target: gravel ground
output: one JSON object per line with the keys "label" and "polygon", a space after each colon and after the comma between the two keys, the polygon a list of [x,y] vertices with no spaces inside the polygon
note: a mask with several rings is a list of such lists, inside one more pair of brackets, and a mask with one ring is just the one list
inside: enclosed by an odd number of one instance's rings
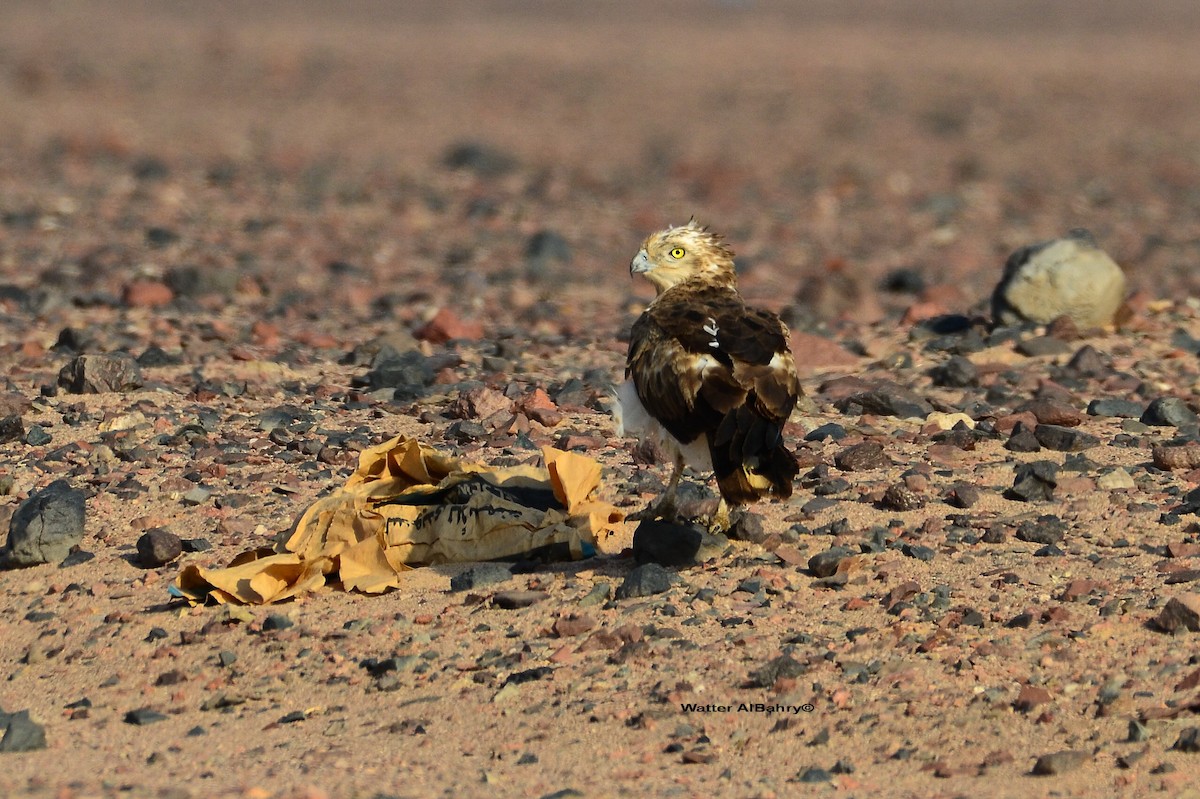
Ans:
{"label": "gravel ground", "polygon": [[[451,3],[417,12],[388,3],[166,6],[123,0],[45,4],[19,1],[0,12],[0,531],[50,529],[33,545],[50,563],[0,570],[0,795],[39,797],[773,797],[832,791],[851,797],[1193,795],[1200,768],[1200,365],[1200,50],[1200,10],[1182,1],[1056,9],[1004,0],[978,12],[946,0],[903,11],[877,0],[846,10],[836,3]],[[327,590],[271,607],[188,606],[167,590],[183,565],[221,566],[241,552],[274,545],[310,503],[343,484],[362,450],[401,433],[497,467],[536,462],[545,444],[583,452],[603,464],[603,498],[631,511],[658,495],[669,471],[656,450],[614,437],[607,391],[621,375],[629,326],[651,295],[626,269],[645,234],[692,215],[723,233],[737,253],[743,294],[787,319],[807,396],[786,430],[803,467],[792,500],[756,506],[731,539],[710,539],[691,565],[649,566],[631,523],[580,562],[437,566],[413,570],[402,589],[378,597]],[[988,300],[1011,251],[1083,226],[1125,271],[1130,295],[1113,328],[993,326]],[[703,475],[688,475],[687,496],[700,508],[714,496]]]}

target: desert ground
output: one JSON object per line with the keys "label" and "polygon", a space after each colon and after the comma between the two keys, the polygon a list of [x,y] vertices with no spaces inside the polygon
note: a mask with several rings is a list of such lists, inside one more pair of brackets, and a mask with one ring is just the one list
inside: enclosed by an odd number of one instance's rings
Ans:
{"label": "desert ground", "polygon": [[[84,496],[84,535],[63,561],[0,571],[0,796],[84,798],[719,797],[1197,796],[1200,762],[1200,568],[1200,399],[1200,6],[1180,0],[1092,3],[713,0],[709,2],[181,3],[5,0],[0,22],[0,537],[29,497],[62,479]],[[600,497],[630,512],[661,492],[670,468],[656,449],[614,435],[609,390],[622,377],[629,327],[654,294],[627,269],[645,235],[693,216],[727,237],[746,299],[785,318],[806,395],[785,430],[802,467],[791,500],[759,503],[732,536],[634,586],[633,523],[598,541],[599,555],[573,561],[435,565],[404,573],[400,588],[376,595],[325,588],[271,606],[185,602],[169,589],[185,566],[220,567],[242,552],[278,545],[309,505],[344,485],[363,451],[400,434],[495,468],[539,463],[543,445],[582,453],[603,465]],[[1126,273],[1129,297],[1113,326],[995,327],[989,299],[1011,251],[1085,227]],[[72,376],[81,356],[130,373],[100,388]],[[158,563],[137,547],[148,533],[183,546]],[[688,473],[686,495],[703,508],[714,494],[707,475]]]}

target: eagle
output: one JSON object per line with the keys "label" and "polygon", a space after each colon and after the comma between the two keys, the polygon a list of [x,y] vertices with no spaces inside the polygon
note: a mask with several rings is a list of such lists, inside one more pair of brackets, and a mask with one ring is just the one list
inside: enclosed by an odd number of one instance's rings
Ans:
{"label": "eagle", "polygon": [[785,324],[773,312],[749,307],[738,292],[733,252],[720,237],[692,219],[686,224],[651,234],[630,263],[630,275],[642,275],[656,288],[656,296],[631,328],[624,383],[617,389],[613,411],[619,435],[631,434],[656,441],[674,459],[674,469],[662,497],[628,518],[677,520],[675,495],[685,463],[697,472],[714,474],[722,499],[708,526],[728,528],[728,510],[770,496],[789,498],[800,465],[783,440],[782,430],[802,393]]}

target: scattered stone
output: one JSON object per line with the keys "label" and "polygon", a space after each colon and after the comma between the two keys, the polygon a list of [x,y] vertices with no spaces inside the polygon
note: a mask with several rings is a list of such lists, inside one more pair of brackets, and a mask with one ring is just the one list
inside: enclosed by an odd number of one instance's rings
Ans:
{"label": "scattered stone", "polygon": [[1144,424],[1155,426],[1167,426],[1182,427],[1190,425],[1196,425],[1200,418],[1188,406],[1183,400],[1175,397],[1162,397],[1152,401],[1140,417],[1140,421]]}
{"label": "scattered stone", "polygon": [[435,377],[435,371],[429,359],[419,351],[409,351],[398,353],[390,349],[381,350],[372,363],[372,368],[363,378],[352,381],[355,385],[363,385],[367,390],[372,392],[384,389],[394,389],[395,398],[403,400],[419,398],[425,394]]}
{"label": "scattered stone", "polygon": [[673,575],[657,563],[644,563],[632,569],[616,592],[616,600],[626,599],[654,595],[667,591],[671,586]]}
{"label": "scattered stone", "polygon": [[1010,498],[1022,501],[1029,501],[1050,500],[1057,482],[1058,465],[1052,461],[1035,461],[1031,463],[1017,465],[1014,484],[1006,493]]}
{"label": "scattered stone", "polygon": [[13,713],[6,713],[0,709],[0,727],[3,731],[3,735],[0,739],[0,753],[16,753],[46,749],[45,731],[43,726],[31,720],[27,709]]}
{"label": "scattered stone", "polygon": [[436,344],[454,340],[477,340],[483,338],[484,328],[481,322],[464,320],[452,310],[443,307],[437,311],[435,315],[419,329],[414,334],[418,339]]}
{"label": "scattered stone", "polygon": [[1170,599],[1154,620],[1155,626],[1167,633],[1176,634],[1183,631],[1200,632],[1200,594],[1186,594]]}
{"label": "scattered stone", "polygon": [[1063,774],[1076,769],[1083,765],[1091,757],[1087,752],[1067,750],[1040,756],[1033,767],[1032,774],[1042,776],[1050,776]]}
{"label": "scattered stone", "polygon": [[58,385],[71,393],[86,394],[134,391],[143,385],[140,368],[133,356],[125,352],[103,353],[79,355],[62,368],[58,376]]}
{"label": "scattered stone", "polygon": [[801,772],[794,778],[795,782],[809,784],[828,782],[832,780],[832,775],[828,770],[817,767],[808,767]]}
{"label": "scattered stone", "polygon": [[595,620],[586,615],[569,613],[556,619],[552,627],[555,634],[560,638],[575,637],[591,630],[595,625]]}
{"label": "scattered stone", "polygon": [[844,448],[834,455],[834,463],[837,468],[847,472],[866,471],[887,467],[891,463],[885,454],[883,445],[873,441],[867,441]]}
{"label": "scattered stone", "polygon": [[143,726],[167,720],[168,716],[162,713],[149,708],[142,708],[129,711],[124,715],[124,722],[132,725]]}
{"label": "scattered stone", "polygon": [[852,413],[859,414],[866,413],[903,418],[916,418],[923,419],[935,410],[928,402],[913,391],[897,384],[888,383],[869,391],[857,393],[835,403],[835,407],[843,413]]}
{"label": "scattered stone", "polygon": [[451,169],[463,169],[471,171],[482,177],[497,177],[513,170],[517,165],[517,161],[512,155],[484,142],[472,141],[464,141],[452,145],[443,155],[442,164]]}
{"label": "scattered stone", "polygon": [[804,438],[805,441],[819,441],[830,440],[839,441],[847,435],[846,428],[839,424],[830,422],[819,426],[810,431]]}
{"label": "scattered stone", "polygon": [[1053,424],[1038,424],[1034,429],[1033,434],[1039,443],[1044,447],[1051,450],[1065,452],[1079,452],[1100,445],[1099,437],[1072,428]]}
{"label": "scattered stone", "polygon": [[496,607],[507,610],[518,609],[531,606],[548,598],[549,594],[545,592],[532,590],[508,590],[498,592],[492,596],[492,602]]}
{"label": "scattered stone", "polygon": [[1152,447],[1152,461],[1157,468],[1165,470],[1188,470],[1200,468],[1200,443],[1190,442],[1182,445],[1161,445]]}
{"label": "scattered stone", "polygon": [[16,415],[9,415],[0,420],[0,444],[7,443],[20,440],[26,433],[23,422],[20,416]]}
{"label": "scattered stone", "polygon": [[805,673],[806,667],[789,655],[784,654],[773,659],[762,667],[752,672],[749,676],[745,688],[772,688],[781,679],[793,679]]}
{"label": "scattered stone", "polygon": [[653,563],[669,567],[680,567],[711,561],[728,549],[728,539],[723,536],[713,536],[697,526],[679,524],[658,520],[644,520],[639,524],[634,533],[632,550],[634,558],[638,564]]}
{"label": "scattered stone", "polygon": [[1128,726],[1128,731],[1126,741],[1133,743],[1145,742],[1151,737],[1149,730],[1146,726],[1136,719],[1130,719]]}
{"label": "scattered stone", "polygon": [[1117,399],[1098,399],[1090,402],[1087,408],[1088,415],[1103,417],[1140,418],[1144,411],[1144,407],[1141,403],[1129,400]]}
{"label": "scattered stone", "polygon": [[1019,422],[1013,427],[1009,438],[1005,443],[1005,449],[1014,452],[1039,452],[1043,447],[1034,432],[1025,426],[1024,422]]}
{"label": "scattered stone", "polygon": [[1133,490],[1137,487],[1134,479],[1126,469],[1121,467],[1114,467],[1114,468],[1100,475],[1096,480],[1096,484],[1098,488],[1106,490]]}
{"label": "scattered stone", "polygon": [[1062,542],[1065,538],[1066,526],[1058,517],[1050,515],[1044,515],[1035,520],[1022,521],[1018,526],[1016,536],[1018,540],[1044,545],[1055,545]]}
{"label": "scattered stone", "polygon": [[295,623],[288,615],[280,613],[273,613],[266,616],[262,624],[262,630],[266,632],[286,630],[294,626]]}
{"label": "scattered stone", "polygon": [[1024,712],[1029,712],[1040,705],[1048,703],[1052,700],[1050,693],[1046,689],[1039,686],[1023,685],[1012,706],[1017,710]]}
{"label": "scattered stone", "polygon": [[67,557],[71,549],[80,543],[84,534],[85,500],[83,491],[72,488],[66,480],[56,480],[41,491],[33,494],[18,506],[11,519],[9,535],[5,548],[0,551],[0,566],[7,568],[31,566],[46,563],[59,563]]}
{"label": "scattered stone", "polygon": [[457,592],[470,590],[493,584],[504,582],[512,578],[513,573],[509,565],[502,563],[480,563],[452,577],[450,581],[450,590]]}
{"label": "scattered stone", "polygon": [[27,445],[35,447],[42,446],[51,442],[53,438],[39,425],[35,424],[30,426],[25,435],[24,441]]}
{"label": "scattered stone", "polygon": [[981,499],[981,491],[974,485],[967,483],[958,483],[953,486],[947,495],[947,502],[953,506],[965,509],[973,506]]}
{"label": "scattered stone", "polygon": [[1183,729],[1175,742],[1171,747],[1172,750],[1188,753],[1200,753],[1200,727],[1193,727]]}
{"label": "scattered stone", "polygon": [[1032,413],[1039,424],[1075,427],[1082,423],[1083,417],[1075,407],[1066,402],[1050,398],[1038,398],[1024,404],[1017,408],[1017,412],[1023,412]]}
{"label": "scattered stone", "polygon": [[1069,232],[1066,238],[1037,243],[1020,248],[1010,255],[1004,267],[1004,274],[992,295],[992,318],[999,324],[1011,325],[1026,322],[1046,325],[1061,316],[1068,316],[1081,330],[1112,324],[1115,313],[1124,299],[1126,282],[1122,269],[1105,253],[1099,249],[1092,235],[1087,230],[1077,229]]}
{"label": "scattered stone", "polygon": [[142,535],[137,541],[138,563],[147,568],[156,568],[172,562],[182,554],[183,544],[178,536],[162,528],[153,528]]}
{"label": "scattered stone", "polygon": [[931,370],[930,375],[933,381],[934,385],[946,387],[968,387],[976,384],[978,380],[978,368],[966,357],[955,355],[943,364]]}
{"label": "scattered stone", "polygon": [[813,575],[819,578],[828,577],[836,573],[842,561],[856,554],[851,548],[838,546],[812,556],[808,562],[808,569]]}
{"label": "scattered stone", "polygon": [[1037,357],[1061,355],[1071,351],[1070,345],[1060,339],[1049,336],[1037,336],[1022,341],[1014,348],[1018,353],[1027,357]]}
{"label": "scattered stone", "polygon": [[898,511],[906,511],[917,510],[925,506],[926,501],[923,496],[902,483],[895,483],[887,488],[880,502],[881,506],[886,509]]}

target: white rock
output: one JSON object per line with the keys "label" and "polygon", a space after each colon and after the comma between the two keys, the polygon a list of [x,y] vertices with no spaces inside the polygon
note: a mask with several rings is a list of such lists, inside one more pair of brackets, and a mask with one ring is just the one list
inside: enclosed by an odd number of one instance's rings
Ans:
{"label": "white rock", "polygon": [[1045,324],[1060,316],[1068,315],[1081,330],[1109,325],[1125,297],[1126,281],[1121,268],[1098,246],[1089,232],[1076,228],[1064,238],[1039,243],[1020,248],[1009,257],[1006,263],[1004,276],[994,291],[992,299],[993,318],[1002,325],[1026,322]]}

